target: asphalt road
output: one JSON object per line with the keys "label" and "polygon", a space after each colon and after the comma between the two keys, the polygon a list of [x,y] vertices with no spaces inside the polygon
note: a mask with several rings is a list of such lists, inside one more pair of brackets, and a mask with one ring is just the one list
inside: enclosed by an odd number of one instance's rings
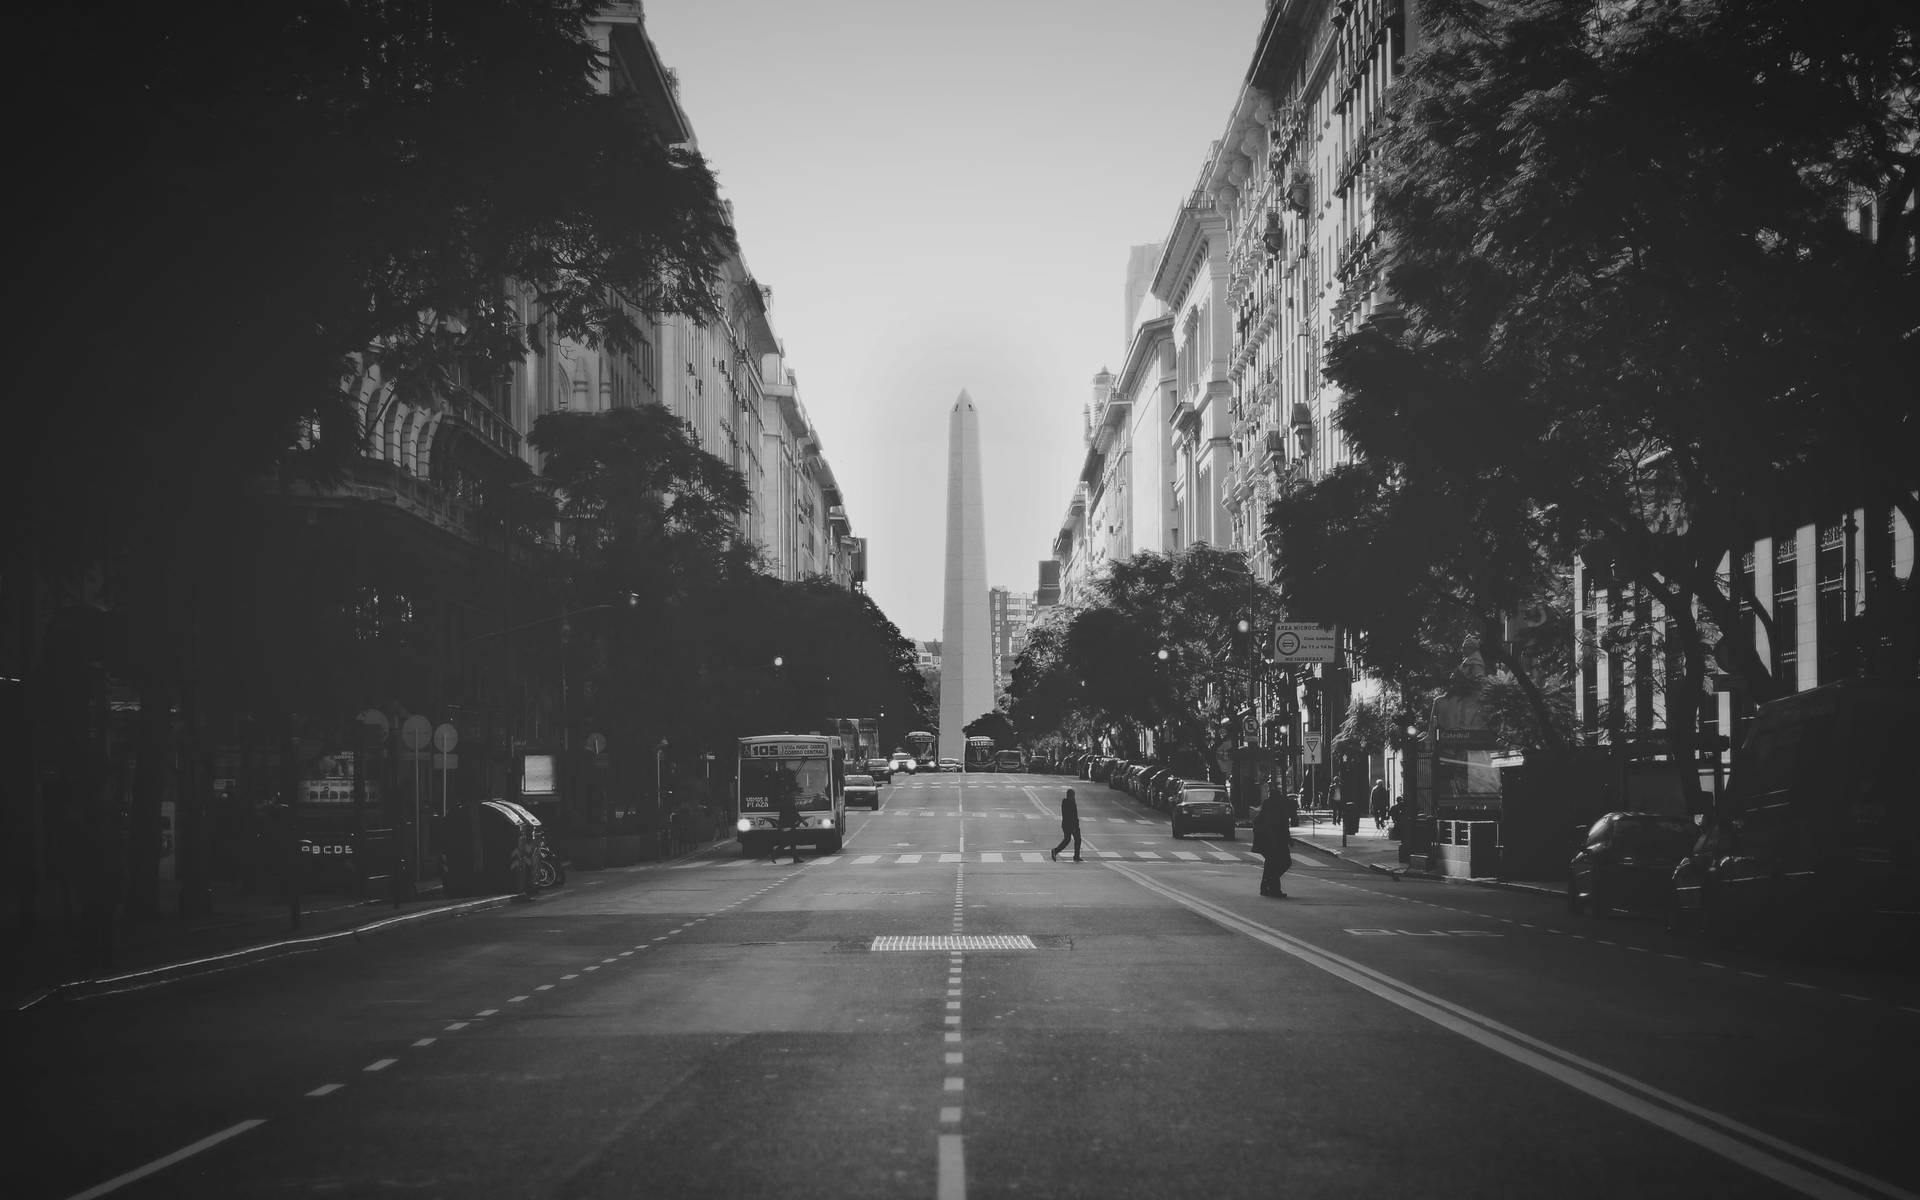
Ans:
{"label": "asphalt road", "polygon": [[[41,1006],[7,1017],[8,1079],[25,1080],[32,1111],[11,1121],[0,1194],[30,1196],[879,1197],[1904,1196],[1920,1187],[1902,1103],[1920,1056],[1920,981],[1911,975],[1738,955],[1671,940],[1652,921],[1571,917],[1554,897],[1383,877],[1297,851],[1286,900],[1261,898],[1247,840],[1171,839],[1164,818],[1095,783],[998,774],[901,778],[877,813],[857,813],[844,852],[797,867],[723,856],[574,876],[539,900],[145,990]],[[1089,861],[1050,863],[1059,794],[1070,783],[1079,792]]]}

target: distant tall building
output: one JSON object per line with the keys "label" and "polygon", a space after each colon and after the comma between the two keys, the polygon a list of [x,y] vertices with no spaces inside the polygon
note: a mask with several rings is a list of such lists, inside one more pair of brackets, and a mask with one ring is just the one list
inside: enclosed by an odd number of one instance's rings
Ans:
{"label": "distant tall building", "polygon": [[1014,662],[1026,644],[1029,630],[1037,610],[1036,597],[1030,593],[1017,593],[1001,586],[989,590],[989,625],[994,654],[994,675],[996,690],[1004,690],[1009,684]]}
{"label": "distant tall building", "polygon": [[989,635],[983,495],[978,411],[967,392],[962,390],[950,413],[945,570],[945,596],[938,752],[943,756],[964,757],[964,726],[995,707],[992,646]]}

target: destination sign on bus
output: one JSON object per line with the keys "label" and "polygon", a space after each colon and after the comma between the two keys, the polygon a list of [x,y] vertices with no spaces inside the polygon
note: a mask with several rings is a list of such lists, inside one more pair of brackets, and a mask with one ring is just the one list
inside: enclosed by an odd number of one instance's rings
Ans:
{"label": "destination sign on bus", "polygon": [[748,758],[828,758],[828,746],[825,740],[815,741],[749,742],[745,747]]}

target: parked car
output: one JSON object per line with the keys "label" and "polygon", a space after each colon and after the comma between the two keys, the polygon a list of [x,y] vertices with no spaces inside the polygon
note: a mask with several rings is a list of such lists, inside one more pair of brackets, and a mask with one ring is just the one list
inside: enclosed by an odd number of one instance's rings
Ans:
{"label": "parked car", "polygon": [[1175,838],[1183,838],[1195,832],[1216,832],[1228,841],[1236,838],[1234,812],[1225,788],[1207,781],[1178,780],[1177,791],[1171,794],[1169,802],[1172,815],[1172,833]]}
{"label": "parked car", "polygon": [[1570,912],[1604,915],[1615,909],[1648,912],[1664,911],[1670,902],[1673,870],[1687,854],[1698,832],[1687,817],[1627,811],[1604,814],[1585,833],[1580,846],[1571,859],[1566,901]]}
{"label": "parked car", "polygon": [[1155,766],[1150,768],[1142,774],[1139,784],[1138,798],[1152,807],[1160,807],[1164,804],[1165,784],[1169,781],[1178,781],[1179,775],[1167,768]]}
{"label": "parked car", "polygon": [[890,782],[893,768],[889,759],[885,758],[872,758],[865,761],[865,773],[874,777],[877,782],[882,783]]}
{"label": "parked car", "polygon": [[880,806],[880,788],[875,779],[870,775],[862,773],[846,775],[844,783],[844,797],[847,806],[863,805],[877,811]]}
{"label": "parked car", "polygon": [[1155,808],[1164,808],[1170,813],[1181,794],[1181,789],[1197,780],[1183,780],[1180,773],[1170,769],[1152,782],[1152,797],[1148,797],[1148,802]]}
{"label": "parked car", "polygon": [[1671,928],[1697,927],[1716,935],[1805,931],[1833,943],[1844,937],[1868,952],[1906,944],[1920,925],[1920,802],[1916,801],[1907,746],[1920,722],[1920,689],[1849,682],[1820,687],[1762,705],[1755,713],[1730,785],[1694,848],[1673,871]]}
{"label": "parked car", "polygon": [[960,773],[964,771],[964,764],[958,758],[945,757],[938,759],[937,770],[944,773]]}

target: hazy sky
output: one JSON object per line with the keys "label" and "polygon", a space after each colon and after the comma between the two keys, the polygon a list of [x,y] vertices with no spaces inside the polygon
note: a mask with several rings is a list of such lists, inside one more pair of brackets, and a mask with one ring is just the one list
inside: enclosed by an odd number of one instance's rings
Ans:
{"label": "hazy sky", "polygon": [[747,266],[772,292],[772,319],[845,500],[853,532],[869,540],[869,593],[909,638],[942,636],[947,414],[963,387],[980,409],[989,580],[1030,593],[1068,504],[1084,454],[1082,412],[1099,368],[1119,369],[1124,352],[1124,281],[1129,246],[1162,241],[1239,94],[1266,6],[1256,0],[645,0],[647,27],[664,62],[680,76],[680,98],[734,213]]}

